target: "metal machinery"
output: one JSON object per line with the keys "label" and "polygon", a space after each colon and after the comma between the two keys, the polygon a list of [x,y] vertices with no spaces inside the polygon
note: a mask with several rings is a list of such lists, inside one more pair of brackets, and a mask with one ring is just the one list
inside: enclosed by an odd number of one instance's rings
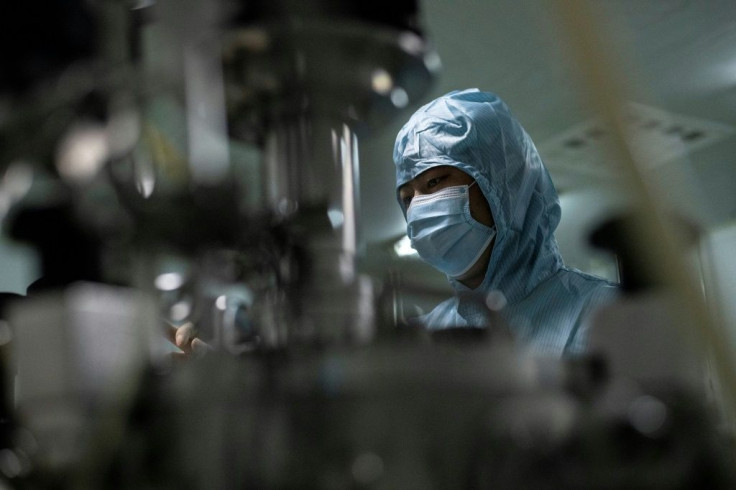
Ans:
{"label": "metal machinery", "polygon": [[[48,39],[39,39],[34,23],[36,2],[26,2],[3,30],[18,39],[2,76],[0,115],[0,160],[3,224],[13,236],[36,245],[44,273],[25,298],[4,298],[1,332],[4,372],[0,467],[4,485],[21,488],[446,488],[469,487],[531,488],[732,487],[734,480],[730,448],[717,407],[689,377],[639,379],[624,369],[607,370],[606,356],[559,361],[520,354],[490,308],[488,329],[456,329],[433,336],[402,323],[401,297],[431,292],[360,273],[358,142],[362,131],[394,117],[400,107],[425,95],[440,64],[421,28],[416,1],[177,1],[139,2],[78,0],[45,4]],[[173,361],[163,339],[168,330],[191,321],[215,350],[182,365]],[[257,165],[241,164],[232,154],[232,140],[256,146],[261,159]]]}

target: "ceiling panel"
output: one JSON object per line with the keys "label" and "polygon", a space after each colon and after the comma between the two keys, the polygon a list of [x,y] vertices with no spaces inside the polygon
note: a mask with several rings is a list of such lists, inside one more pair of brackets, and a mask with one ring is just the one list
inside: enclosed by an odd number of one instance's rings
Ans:
{"label": "ceiling panel", "polygon": [[[395,121],[366,138],[361,153],[361,164],[364,211],[364,237],[369,243],[402,233],[405,224],[393,197],[394,176],[391,155],[394,135],[413,110],[423,103],[450,90],[475,87],[496,92],[507,102],[545,154],[545,145],[586,124],[595,116],[587,106],[574,64],[568,58],[564,39],[555,22],[554,2],[541,0],[461,1],[429,0],[422,3],[426,29],[443,60],[443,71],[431,94],[414,104]],[[724,182],[736,182],[736,167],[733,163],[736,147],[736,138],[727,130],[736,126],[736,10],[732,1],[644,0],[593,0],[592,4],[600,14],[599,31],[609,42],[616,69],[624,78],[628,101],[691,121],[699,121],[725,130],[708,147],[690,148],[694,151],[677,163],[708,198],[704,208],[711,210],[711,220],[716,223],[735,218],[736,196]],[[580,161],[566,165],[550,155],[552,175],[563,192],[605,184]],[[666,141],[652,141],[654,150]],[[668,175],[679,170],[667,168]]]}

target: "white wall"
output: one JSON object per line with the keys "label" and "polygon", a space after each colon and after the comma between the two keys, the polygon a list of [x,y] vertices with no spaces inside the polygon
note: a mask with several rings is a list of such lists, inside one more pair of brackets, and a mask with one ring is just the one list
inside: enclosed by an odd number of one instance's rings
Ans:
{"label": "white wall", "polygon": [[565,262],[568,266],[615,281],[619,280],[614,255],[592,248],[588,242],[588,237],[591,232],[614,212],[616,205],[614,199],[599,190],[592,190],[564,194],[560,196],[560,202],[562,217],[556,232],[559,248]]}
{"label": "white wall", "polygon": [[717,228],[709,233],[704,242],[704,273],[706,280],[706,291],[722,316],[723,321],[729,329],[730,335],[734,346],[736,346],[736,222]]}

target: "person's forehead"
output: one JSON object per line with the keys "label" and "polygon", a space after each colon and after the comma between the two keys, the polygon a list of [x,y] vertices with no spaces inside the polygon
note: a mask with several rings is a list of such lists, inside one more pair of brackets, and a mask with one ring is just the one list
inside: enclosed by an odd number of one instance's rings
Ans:
{"label": "person's forehead", "polygon": [[419,184],[420,182],[434,171],[440,167],[432,167],[421,172],[417,175],[411,180],[403,184],[399,188],[399,193],[405,192],[409,192],[413,186]]}

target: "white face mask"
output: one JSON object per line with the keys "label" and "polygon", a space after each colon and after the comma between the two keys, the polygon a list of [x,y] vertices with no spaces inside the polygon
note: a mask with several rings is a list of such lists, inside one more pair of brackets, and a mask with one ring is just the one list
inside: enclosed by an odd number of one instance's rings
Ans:
{"label": "white face mask", "polygon": [[469,191],[470,186],[452,186],[431,194],[415,197],[407,210],[407,232],[413,247],[424,261],[453,278],[458,278],[467,272],[478,260],[496,235],[495,227],[489,227],[475,220],[470,214]]}

